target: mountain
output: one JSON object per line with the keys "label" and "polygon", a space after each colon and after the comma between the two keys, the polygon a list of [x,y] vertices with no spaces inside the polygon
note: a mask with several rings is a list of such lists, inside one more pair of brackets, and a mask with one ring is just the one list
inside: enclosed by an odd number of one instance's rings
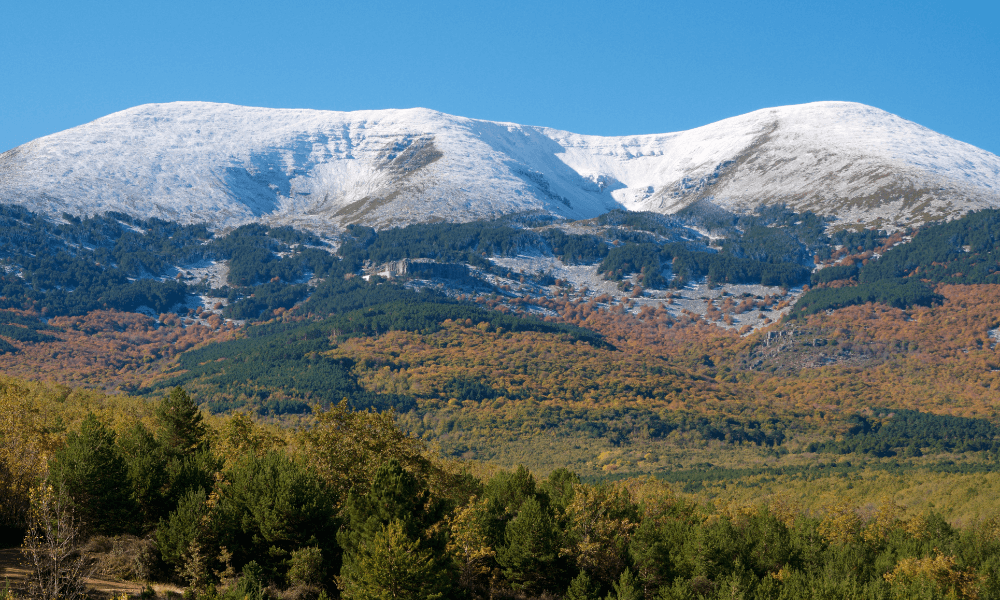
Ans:
{"label": "mountain", "polygon": [[383,227],[430,221],[464,221],[523,211],[541,211],[573,219],[594,217],[615,208],[673,213],[685,207],[715,205],[738,213],[781,201],[796,210],[835,216],[843,223],[888,227],[954,217],[977,208],[1000,206],[1000,157],[937,133],[879,109],[855,103],[825,102],[766,109],[679,133],[609,137],[581,135],[547,128],[469,119],[425,109],[340,112],[254,108],[196,101],[138,106],[0,153],[0,200],[49,214],[92,214],[115,210],[138,216],[227,227],[256,220],[325,230],[356,222]]}

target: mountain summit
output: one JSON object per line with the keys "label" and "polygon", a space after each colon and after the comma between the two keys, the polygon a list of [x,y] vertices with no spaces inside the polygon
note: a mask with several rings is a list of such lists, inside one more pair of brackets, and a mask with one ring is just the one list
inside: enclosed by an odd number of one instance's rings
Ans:
{"label": "mountain summit", "polygon": [[198,102],[141,105],[0,153],[0,200],[47,213],[93,214],[114,210],[139,216],[226,226],[256,220],[325,229],[357,222],[382,227],[434,220],[462,221],[528,210],[542,211],[570,218],[589,218],[615,208],[672,213],[691,205],[713,205],[738,212],[781,201],[793,208],[837,217],[843,222],[887,227],[957,216],[973,209],[1000,206],[1000,157],[875,108],[849,102],[825,102],[765,109],[679,133],[609,137],[581,135],[547,128],[469,119],[425,109],[343,112],[257,108]]}

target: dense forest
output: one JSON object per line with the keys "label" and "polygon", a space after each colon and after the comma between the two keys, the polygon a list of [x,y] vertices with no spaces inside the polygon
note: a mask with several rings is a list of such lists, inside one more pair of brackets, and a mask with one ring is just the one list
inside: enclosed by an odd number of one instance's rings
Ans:
{"label": "dense forest", "polygon": [[[245,225],[223,236],[214,235],[204,224],[184,225],[155,219],[144,220],[113,212],[83,219],[67,214],[59,224],[16,206],[0,205],[0,255],[5,267],[0,277],[0,307],[40,311],[45,316],[78,316],[101,308],[130,312],[144,307],[156,314],[182,309],[193,293],[224,297],[234,305],[227,312],[227,318],[256,318],[263,309],[288,308],[305,296],[306,286],[293,284],[307,278],[331,276],[338,262],[324,247],[325,243],[314,235],[284,227],[274,228],[258,225]],[[221,290],[209,288],[204,281],[191,281],[176,267],[210,263],[226,260],[228,268],[227,283]]]}
{"label": "dense forest", "polygon": [[[820,311],[873,302],[899,307],[928,306],[941,300],[932,287],[936,284],[1000,284],[1000,211],[992,208],[973,212],[953,221],[929,224],[914,235],[912,241],[890,247],[875,260],[865,259],[861,265],[852,262],[819,270],[812,274],[812,284],[827,284],[842,280],[854,280],[855,285],[840,287],[822,287],[811,290],[798,301],[793,315],[812,314]],[[870,253],[885,236],[884,232],[867,232],[844,234],[835,239],[854,251]]]}
{"label": "dense forest", "polygon": [[[754,502],[704,502],[677,492],[669,481],[644,478],[588,483],[567,469],[556,469],[541,478],[522,468],[500,470],[436,459],[424,446],[395,427],[390,412],[351,411],[345,404],[318,411],[297,430],[269,428],[240,413],[224,418],[203,416],[185,391],[176,387],[155,403],[45,388],[4,380],[0,426],[0,516],[10,538],[24,537],[23,550],[37,570],[5,596],[66,597],[78,592],[85,574],[178,586],[194,599],[421,598],[604,598],[612,599],[783,598],[1000,598],[998,518],[990,514],[956,528],[938,511],[913,512],[887,498],[865,507],[838,501],[809,512],[779,497],[759,498]],[[836,480],[844,467],[831,465],[826,476]],[[51,568],[63,569],[58,581],[45,578]],[[45,533],[58,526],[60,539]]]}

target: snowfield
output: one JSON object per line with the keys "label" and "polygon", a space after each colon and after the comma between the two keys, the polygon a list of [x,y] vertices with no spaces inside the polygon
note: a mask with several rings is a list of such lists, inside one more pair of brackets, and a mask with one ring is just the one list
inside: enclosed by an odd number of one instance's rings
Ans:
{"label": "snowfield", "polygon": [[615,208],[673,213],[696,202],[741,211],[776,202],[837,217],[844,224],[865,224],[889,228],[959,215],[976,208],[1000,206],[1000,157],[947,137],[873,107],[848,102],[825,102],[766,109],[679,133],[614,137],[587,136],[540,127],[475,120],[423,109],[341,112],[255,108],[198,102],[179,102],[135,107],[28,143],[0,155],[0,200],[51,214],[94,214],[111,210],[184,222],[206,222],[216,228],[257,221],[332,231],[354,222],[383,227],[435,220],[463,221],[534,209],[573,219],[593,217]]}

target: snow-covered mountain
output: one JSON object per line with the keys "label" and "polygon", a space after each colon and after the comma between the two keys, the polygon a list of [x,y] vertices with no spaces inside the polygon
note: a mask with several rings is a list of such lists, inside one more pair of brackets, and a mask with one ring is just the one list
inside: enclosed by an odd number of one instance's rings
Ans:
{"label": "snow-covered mountain", "polygon": [[885,226],[956,216],[976,208],[1000,205],[1000,157],[875,108],[847,102],[825,102],[761,110],[680,133],[610,137],[580,135],[546,128],[457,117],[425,109],[340,112],[256,108],[198,102],[179,102],[135,107],[23,145],[0,155],[0,202],[16,202],[38,212],[90,214],[114,210],[138,215],[224,226],[256,220],[326,229],[359,222],[381,227],[433,220],[466,220],[536,209],[571,218],[590,218],[614,208],[672,213],[698,201],[741,212],[763,203],[783,202],[855,223]]}

